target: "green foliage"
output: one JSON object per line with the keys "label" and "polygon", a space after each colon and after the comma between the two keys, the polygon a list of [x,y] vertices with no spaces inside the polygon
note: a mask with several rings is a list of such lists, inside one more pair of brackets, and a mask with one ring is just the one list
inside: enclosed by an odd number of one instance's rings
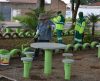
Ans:
{"label": "green foliage", "polygon": [[[39,13],[40,15],[41,11],[40,9],[33,9],[35,10],[31,9],[30,8],[31,11],[22,16],[17,16],[13,18],[16,20],[17,20],[21,23],[22,23],[23,26],[27,28],[29,28],[35,30],[36,30],[36,26],[37,28]],[[56,12],[49,10],[51,11],[45,11],[44,14],[45,12],[48,17],[49,18],[53,17],[55,13]]]}
{"label": "green foliage", "polygon": [[95,25],[98,20],[100,15],[96,15],[92,13],[93,14],[89,14],[88,17],[88,18],[92,24],[92,36],[94,39],[95,29]]}
{"label": "green foliage", "polygon": [[100,15],[96,15],[92,13],[88,15],[88,20],[89,18],[90,22],[95,23],[99,20],[99,17]]}
{"label": "green foliage", "polygon": [[45,7],[44,9],[45,5],[45,0],[40,0],[39,9],[41,13],[45,12]]}
{"label": "green foliage", "polygon": [[22,16],[18,16],[14,17],[14,19],[20,21],[20,24],[21,22],[23,26],[27,28],[29,28],[35,30],[38,23],[38,19],[39,13],[40,13],[38,9],[33,10],[32,8],[31,11],[27,13],[25,14],[27,15]]}
{"label": "green foliage", "polygon": [[84,42],[88,42],[88,43],[92,42],[92,38],[91,34],[89,34],[84,37]]}

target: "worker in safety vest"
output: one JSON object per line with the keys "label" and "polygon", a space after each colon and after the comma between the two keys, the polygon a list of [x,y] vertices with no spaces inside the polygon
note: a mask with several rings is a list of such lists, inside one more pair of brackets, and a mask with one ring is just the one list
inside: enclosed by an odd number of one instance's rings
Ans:
{"label": "worker in safety vest", "polygon": [[62,39],[62,35],[64,27],[65,20],[64,16],[63,16],[61,11],[58,11],[57,14],[57,16],[52,19],[52,20],[55,25],[55,30],[57,34],[57,37],[58,43],[63,43]]}
{"label": "worker in safety vest", "polygon": [[75,44],[78,43],[82,44],[83,42],[84,30],[86,26],[86,24],[85,20],[83,16],[83,12],[79,12],[78,16],[79,14],[79,18],[76,22],[75,28],[74,41]]}

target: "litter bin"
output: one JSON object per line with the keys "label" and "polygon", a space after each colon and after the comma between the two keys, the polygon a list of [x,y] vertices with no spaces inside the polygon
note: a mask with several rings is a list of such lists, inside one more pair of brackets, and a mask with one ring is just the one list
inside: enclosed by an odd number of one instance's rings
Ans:
{"label": "litter bin", "polygon": [[0,58],[0,65],[9,65],[10,57],[10,55],[9,54],[5,55],[2,55],[1,53]]}

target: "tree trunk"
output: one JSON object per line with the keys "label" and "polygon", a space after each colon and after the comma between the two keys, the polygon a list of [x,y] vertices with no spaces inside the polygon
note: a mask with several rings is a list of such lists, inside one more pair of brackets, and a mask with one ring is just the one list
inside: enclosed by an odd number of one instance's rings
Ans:
{"label": "tree trunk", "polygon": [[40,0],[40,4],[39,8],[41,13],[43,13],[45,10],[45,0]]}
{"label": "tree trunk", "polygon": [[75,1],[73,0],[72,1],[72,28],[74,28],[76,20],[77,12],[80,4],[80,0],[77,0],[76,5],[74,5]]}
{"label": "tree trunk", "polygon": [[92,30],[92,36],[94,40],[94,36],[95,28],[95,23],[93,23]]}

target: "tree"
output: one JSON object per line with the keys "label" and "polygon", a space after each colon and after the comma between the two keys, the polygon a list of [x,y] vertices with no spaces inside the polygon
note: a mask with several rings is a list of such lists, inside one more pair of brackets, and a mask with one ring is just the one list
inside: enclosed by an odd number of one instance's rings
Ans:
{"label": "tree", "polygon": [[39,5],[39,9],[42,14],[45,10],[45,0],[40,0]]}
{"label": "tree", "polygon": [[74,26],[75,21],[76,23],[76,18],[79,6],[80,6],[81,3],[81,5],[85,4],[89,4],[95,2],[100,1],[100,0],[69,0],[71,1],[72,9],[72,29]]}
{"label": "tree", "polygon": [[[72,8],[72,29],[74,26],[75,21],[76,23],[76,17],[78,9],[80,4],[80,0],[74,1],[76,0],[71,0]],[[75,4],[76,2],[76,6]]]}
{"label": "tree", "polygon": [[90,14],[89,13],[88,18],[92,24],[92,36],[94,39],[95,30],[95,26],[96,22],[100,19],[99,18],[100,15],[96,15],[92,13],[93,14]]}
{"label": "tree", "polygon": [[20,23],[25,27],[33,30],[37,30],[36,29],[38,22],[38,17],[40,12],[39,9],[31,9],[31,11],[26,13],[26,15],[20,16],[13,17],[15,18],[13,19],[20,21]]}

